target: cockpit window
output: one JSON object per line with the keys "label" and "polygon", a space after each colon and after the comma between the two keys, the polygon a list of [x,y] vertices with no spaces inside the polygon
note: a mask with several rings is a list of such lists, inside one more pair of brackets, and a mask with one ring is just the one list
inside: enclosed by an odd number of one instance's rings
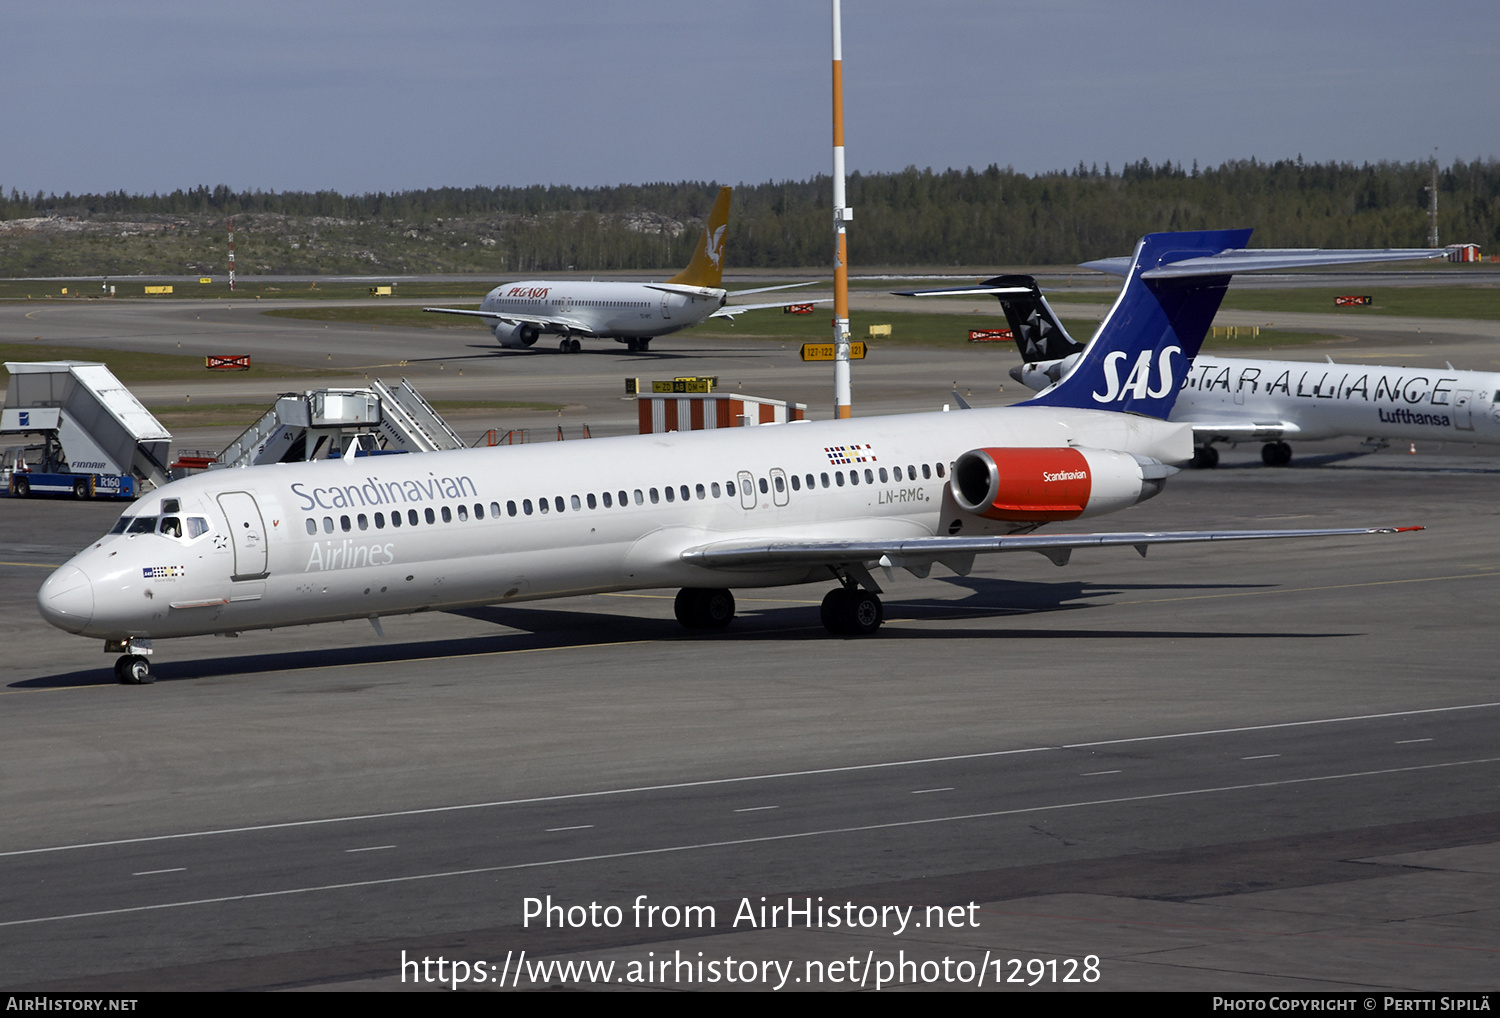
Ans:
{"label": "cockpit window", "polygon": [[200,517],[189,517],[186,522],[187,524],[187,535],[189,539],[194,539],[201,536],[209,531],[210,527],[207,519]]}
{"label": "cockpit window", "polygon": [[132,534],[152,533],[156,530],[158,517],[153,516],[134,517],[125,533]]}
{"label": "cockpit window", "polygon": [[180,518],[175,516],[165,516],[160,519],[159,531],[162,535],[174,538],[182,538],[182,522]]}
{"label": "cockpit window", "polygon": [[180,499],[163,499],[161,510],[164,514],[173,514],[180,513]]}
{"label": "cockpit window", "polygon": [[112,535],[124,533],[134,518],[127,516],[121,516],[116,523],[108,533]]}

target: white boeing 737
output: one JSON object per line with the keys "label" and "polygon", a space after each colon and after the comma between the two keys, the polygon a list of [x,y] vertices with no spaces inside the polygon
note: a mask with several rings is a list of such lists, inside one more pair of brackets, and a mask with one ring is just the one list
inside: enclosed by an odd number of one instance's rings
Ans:
{"label": "white boeing 737", "polygon": [[[676,616],[689,628],[722,628],[734,615],[732,588],[834,581],[822,605],[823,623],[834,634],[873,634],[884,620],[876,573],[902,568],[925,577],[936,563],[965,575],[978,554],[1032,550],[1063,566],[1075,548],[1228,540],[1389,533],[1401,528],[1040,534],[1042,525],[1111,513],[1152,497],[1192,454],[1192,428],[1165,420],[1229,279],[1212,255],[1243,244],[1247,230],[1149,235],[1141,240],[1122,300],[1069,378],[1042,396],[1015,407],[597,439],[567,443],[313,461],[207,472],[168,484],[128,507],[110,533],[54,571],[37,595],[41,615],[58,628],[104,641],[121,682],[149,682],[152,640],[360,618],[399,614],[643,588],[677,587]],[[1135,365],[1122,384],[1119,365]]]}
{"label": "white boeing 737", "polygon": [[[1434,441],[1500,444],[1500,373],[1471,371],[1352,364],[1218,357],[1199,353],[1186,375],[1168,420],[1192,425],[1195,443],[1194,466],[1211,468],[1219,462],[1215,443],[1262,442],[1262,461],[1269,466],[1286,466],[1292,455],[1288,439],[1312,441],[1344,436],[1360,438],[1378,448],[1392,442]],[[1077,364],[1085,347],[1072,339],[1042,295],[1032,276],[999,276],[979,286],[915,292],[908,295],[991,293],[999,298],[1024,362],[1010,370],[1012,378],[1042,392],[1059,383]]]}
{"label": "white boeing 737", "polygon": [[[722,288],[723,255],[732,188],[722,187],[688,267],[663,283],[528,280],[504,284],[489,291],[478,310],[423,308],[428,312],[471,316],[485,320],[502,346],[521,349],[534,345],[542,334],[558,334],[560,352],[575,353],[581,350],[579,337],[615,339],[633,352],[647,350],[653,338],[692,327],[709,318],[731,318],[747,311],[785,307],[786,302],[726,305],[727,298],[810,285],[801,283],[729,292]],[[826,299],[801,303],[827,303]]]}

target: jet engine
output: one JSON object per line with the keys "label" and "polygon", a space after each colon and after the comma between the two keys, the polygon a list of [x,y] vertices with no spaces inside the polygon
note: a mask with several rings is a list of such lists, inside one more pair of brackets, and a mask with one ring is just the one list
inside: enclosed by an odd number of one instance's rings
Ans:
{"label": "jet engine", "polygon": [[523,324],[513,326],[505,322],[498,322],[494,327],[496,339],[503,346],[513,348],[522,348],[529,347],[537,342],[539,333],[535,326]]}
{"label": "jet engine", "polygon": [[980,448],[963,453],[955,462],[951,480],[952,496],[962,510],[990,519],[1024,522],[1062,521],[1111,512],[1153,497],[1161,491],[1166,478],[1177,470],[1154,459],[1121,452],[1071,447],[1041,448]]}

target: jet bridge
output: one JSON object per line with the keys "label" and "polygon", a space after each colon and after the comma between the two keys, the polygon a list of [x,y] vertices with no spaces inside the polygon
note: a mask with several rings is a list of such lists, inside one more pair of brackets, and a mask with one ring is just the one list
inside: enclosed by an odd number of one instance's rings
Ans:
{"label": "jet bridge", "polygon": [[93,477],[102,491],[109,478],[134,477],[158,485],[167,484],[170,434],[103,363],[71,361],[5,363],[9,376],[4,412],[0,416],[0,434],[44,436],[40,461],[28,465],[44,473]]}
{"label": "jet bridge", "polygon": [[394,387],[377,379],[369,388],[328,388],[281,395],[273,406],[218,456],[216,468],[300,461],[339,455],[348,435],[361,435],[359,449],[369,450],[374,443],[385,451],[426,452],[465,448],[464,442],[405,378]]}

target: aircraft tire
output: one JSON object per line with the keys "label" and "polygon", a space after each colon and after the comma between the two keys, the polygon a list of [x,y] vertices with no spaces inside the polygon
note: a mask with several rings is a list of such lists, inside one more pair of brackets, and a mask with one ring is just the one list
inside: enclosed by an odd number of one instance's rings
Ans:
{"label": "aircraft tire", "polygon": [[1195,469],[1211,469],[1217,467],[1219,460],[1219,452],[1211,445],[1195,447],[1191,466]]}
{"label": "aircraft tire", "polygon": [[864,636],[874,634],[883,623],[883,605],[878,596],[868,591],[859,590],[853,593],[849,599],[848,614],[848,632],[852,635]]}
{"label": "aircraft tire", "polygon": [[1286,466],[1292,458],[1291,446],[1284,442],[1265,443],[1262,450],[1263,463],[1267,466],[1278,467]]}
{"label": "aircraft tire", "polygon": [[23,477],[19,477],[14,480],[13,485],[14,494],[18,497],[26,498],[30,496],[30,487],[28,479]]}
{"label": "aircraft tire", "polygon": [[153,683],[155,679],[150,670],[149,660],[145,657],[140,655],[126,655],[118,659],[115,665],[115,672],[117,680],[123,684],[143,685]]}
{"label": "aircraft tire", "polygon": [[735,599],[728,589],[703,589],[697,591],[696,606],[701,628],[712,629],[722,629],[729,625],[735,614]]}
{"label": "aircraft tire", "polygon": [[581,341],[574,339],[570,339],[568,352],[576,354],[581,352]]}
{"label": "aircraft tire", "polygon": [[729,625],[735,614],[735,599],[728,589],[690,588],[681,588],[674,601],[674,613],[679,622],[687,629],[722,629]]}
{"label": "aircraft tire", "polygon": [[678,593],[674,601],[674,614],[681,625],[689,629],[701,628],[696,610],[696,588],[682,588]]}
{"label": "aircraft tire", "polygon": [[632,337],[625,340],[626,346],[628,351],[633,353],[638,352],[641,348],[639,340]]}
{"label": "aircraft tire", "polygon": [[649,345],[651,340],[649,337],[643,338],[638,341],[639,350],[642,352],[649,352]]}
{"label": "aircraft tire", "polygon": [[883,622],[883,606],[878,596],[868,591],[836,588],[826,594],[820,609],[821,619],[826,630],[836,635],[860,636],[874,634]]}

